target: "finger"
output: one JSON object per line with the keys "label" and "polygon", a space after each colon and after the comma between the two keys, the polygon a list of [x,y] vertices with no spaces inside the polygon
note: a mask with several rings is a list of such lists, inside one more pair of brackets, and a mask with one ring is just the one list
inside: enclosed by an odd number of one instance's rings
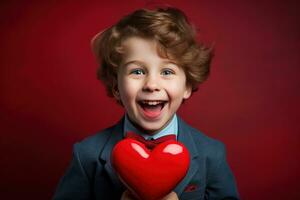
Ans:
{"label": "finger", "polygon": [[179,200],[177,194],[173,191],[170,193],[161,200]]}
{"label": "finger", "polygon": [[126,190],[127,191],[124,191],[122,195],[121,200],[136,200],[133,195],[132,195],[130,191]]}

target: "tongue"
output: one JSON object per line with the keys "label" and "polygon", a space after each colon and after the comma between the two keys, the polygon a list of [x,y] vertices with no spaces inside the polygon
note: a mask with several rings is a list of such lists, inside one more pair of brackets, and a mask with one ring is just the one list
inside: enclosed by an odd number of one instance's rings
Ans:
{"label": "tongue", "polygon": [[144,105],[143,107],[144,113],[147,117],[154,118],[159,116],[161,112],[162,106],[160,103],[159,105],[155,106],[148,106]]}

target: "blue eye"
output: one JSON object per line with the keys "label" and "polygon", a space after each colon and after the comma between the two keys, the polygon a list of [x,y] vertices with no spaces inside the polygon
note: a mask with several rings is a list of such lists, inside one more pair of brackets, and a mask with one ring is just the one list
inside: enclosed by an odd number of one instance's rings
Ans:
{"label": "blue eye", "polygon": [[142,75],[145,74],[143,70],[141,69],[135,69],[131,71],[130,74],[138,75]]}
{"label": "blue eye", "polygon": [[162,75],[170,75],[174,74],[174,71],[169,69],[166,69],[162,71]]}

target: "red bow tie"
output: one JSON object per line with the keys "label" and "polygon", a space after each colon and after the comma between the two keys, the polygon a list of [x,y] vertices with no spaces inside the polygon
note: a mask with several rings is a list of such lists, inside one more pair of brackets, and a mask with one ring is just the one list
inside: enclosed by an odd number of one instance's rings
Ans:
{"label": "red bow tie", "polygon": [[173,134],[160,137],[160,138],[148,140],[145,139],[140,135],[133,132],[127,132],[125,138],[130,138],[138,141],[144,144],[145,144],[146,147],[151,150],[157,146],[159,144],[163,142],[171,140],[175,140],[176,142],[176,135]]}

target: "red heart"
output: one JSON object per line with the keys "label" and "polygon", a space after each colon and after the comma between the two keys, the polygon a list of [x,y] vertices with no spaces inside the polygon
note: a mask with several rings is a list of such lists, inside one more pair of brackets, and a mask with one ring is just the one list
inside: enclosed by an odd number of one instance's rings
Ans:
{"label": "red heart", "polygon": [[115,146],[112,152],[112,163],[120,178],[128,188],[130,190],[139,198],[145,200],[157,200],[162,198],[172,191],[177,184],[181,181],[186,174],[189,166],[190,158],[187,148],[182,144],[176,141],[168,141],[160,144],[151,151],[147,149],[143,143],[132,139],[124,139]]}

